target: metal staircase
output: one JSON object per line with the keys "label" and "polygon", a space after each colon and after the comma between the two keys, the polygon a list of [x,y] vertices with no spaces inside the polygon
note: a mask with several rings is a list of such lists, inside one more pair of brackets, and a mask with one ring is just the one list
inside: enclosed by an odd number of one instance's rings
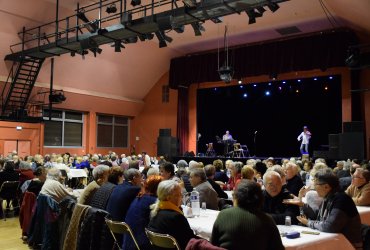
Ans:
{"label": "metal staircase", "polygon": [[13,62],[13,65],[7,80],[2,90],[1,115],[0,119],[20,120],[26,116],[27,116],[27,104],[30,96],[44,60],[42,59],[26,56],[18,60]]}

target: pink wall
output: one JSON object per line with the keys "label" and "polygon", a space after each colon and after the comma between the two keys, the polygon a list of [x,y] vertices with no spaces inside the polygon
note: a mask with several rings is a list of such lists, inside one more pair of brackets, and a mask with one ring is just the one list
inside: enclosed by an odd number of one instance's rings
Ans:
{"label": "pink wall", "polygon": [[[173,90],[170,90],[170,94],[169,103],[162,103],[162,86],[168,84],[168,74],[164,74],[160,79],[153,87],[144,100],[145,105],[141,113],[132,120],[131,127],[131,143],[136,145],[136,152],[146,151],[150,155],[157,155],[157,136],[158,138],[160,128],[171,128],[171,135],[176,137],[177,119],[177,91]],[[139,140],[135,140],[138,135]]]}

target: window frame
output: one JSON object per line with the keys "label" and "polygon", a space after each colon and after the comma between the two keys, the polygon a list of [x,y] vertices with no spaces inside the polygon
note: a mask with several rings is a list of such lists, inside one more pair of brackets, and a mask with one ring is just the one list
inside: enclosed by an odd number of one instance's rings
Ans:
{"label": "window frame", "polygon": [[[85,115],[83,112],[71,110],[62,110],[54,109],[56,110],[51,110],[51,112],[55,111],[60,112],[62,112],[62,118],[54,118],[52,117],[50,121],[53,121],[62,122],[62,135],[61,137],[62,145],[58,146],[46,145],[45,142],[45,128],[44,131],[44,147],[47,148],[83,148],[84,130],[84,123]],[[81,145],[79,146],[64,146],[65,126],[65,122],[76,123],[82,124],[81,141]],[[81,120],[66,119],[66,113],[68,113],[69,112],[77,113],[81,114]],[[44,113],[43,116],[43,121],[45,125],[45,122],[49,121],[49,116],[44,116]],[[43,112],[48,111],[46,112],[50,112],[50,110],[48,109],[44,109]]]}
{"label": "window frame", "polygon": [[[125,149],[129,148],[130,135],[129,130],[130,132],[130,121],[129,117],[125,116],[112,115],[102,114],[97,114],[96,117],[97,117],[96,122],[96,148],[121,148]],[[98,133],[99,125],[107,125],[111,126],[112,130],[111,146],[99,146],[98,143],[98,138],[99,134]],[[115,126],[123,127],[127,127],[127,134],[126,147],[117,146],[117,147],[114,146],[115,130]],[[99,122],[99,116],[105,116],[113,118],[111,123],[107,122]],[[123,118],[127,119],[127,123],[125,124],[119,123],[115,123],[116,118]]]}

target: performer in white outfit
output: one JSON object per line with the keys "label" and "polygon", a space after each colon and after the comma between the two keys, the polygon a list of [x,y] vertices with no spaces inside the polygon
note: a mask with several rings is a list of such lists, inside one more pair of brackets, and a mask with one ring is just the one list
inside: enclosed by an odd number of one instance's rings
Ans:
{"label": "performer in white outfit", "polygon": [[311,133],[308,130],[307,126],[304,126],[303,129],[303,131],[297,138],[298,141],[302,141],[301,143],[300,150],[301,154],[308,154],[308,151],[309,141],[311,137]]}

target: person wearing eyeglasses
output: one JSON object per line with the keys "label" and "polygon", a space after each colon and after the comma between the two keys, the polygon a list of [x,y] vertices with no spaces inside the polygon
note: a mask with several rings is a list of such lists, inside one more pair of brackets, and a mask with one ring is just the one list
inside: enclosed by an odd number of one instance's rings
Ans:
{"label": "person wearing eyeglasses", "polygon": [[304,225],[317,230],[330,233],[341,233],[351,242],[355,249],[362,249],[361,220],[355,204],[351,198],[343,192],[339,192],[339,181],[336,175],[330,169],[320,170],[315,174],[313,183],[318,195],[324,199],[318,210],[313,210],[308,204],[299,204],[303,206],[304,215],[297,216],[297,220]]}
{"label": "person wearing eyeglasses", "polygon": [[358,206],[370,206],[370,171],[362,168],[357,168],[352,177],[351,185],[347,188],[346,193],[348,195],[353,199],[354,203]]}

